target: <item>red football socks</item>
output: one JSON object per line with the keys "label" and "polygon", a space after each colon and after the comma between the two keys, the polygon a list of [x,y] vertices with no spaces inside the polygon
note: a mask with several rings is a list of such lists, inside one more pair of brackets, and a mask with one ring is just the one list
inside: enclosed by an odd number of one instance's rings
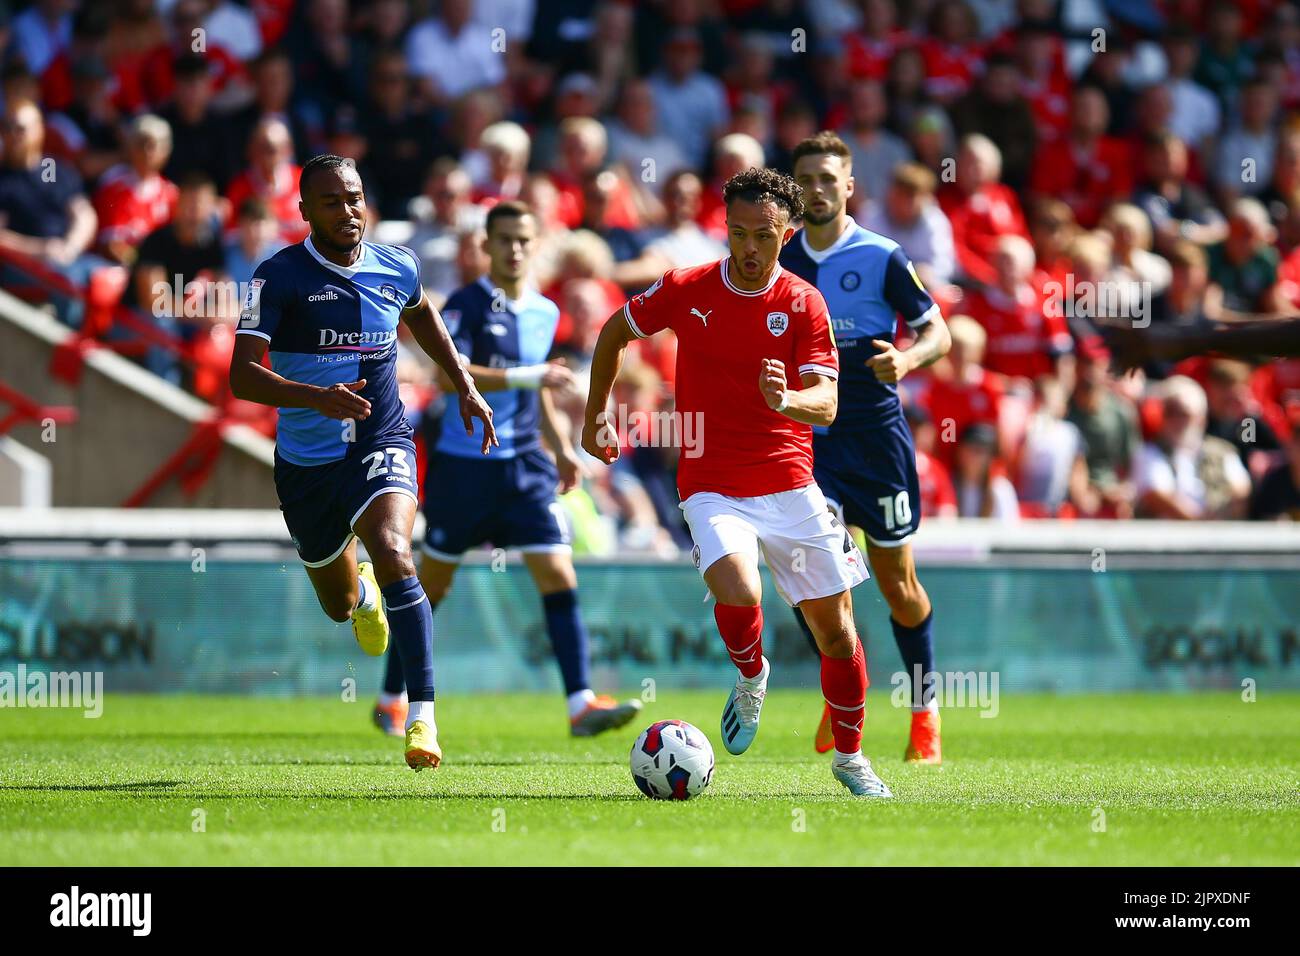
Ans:
{"label": "red football socks", "polygon": [[861,640],[856,640],[855,650],[851,658],[833,658],[821,655],[821,685],[824,697],[831,709],[833,733],[836,751],[842,754],[852,754],[860,751],[865,710],[865,694],[868,683],[864,650]]}
{"label": "red football socks", "polygon": [[739,606],[715,604],[714,614],[718,628],[733,663],[748,680],[758,677],[762,671],[762,647],[761,634],[763,617],[761,606]]}

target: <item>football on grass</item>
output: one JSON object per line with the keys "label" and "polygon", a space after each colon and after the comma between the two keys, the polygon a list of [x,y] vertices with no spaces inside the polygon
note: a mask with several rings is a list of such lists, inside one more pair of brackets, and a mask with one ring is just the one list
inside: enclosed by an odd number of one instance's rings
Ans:
{"label": "football on grass", "polygon": [[686,800],[699,794],[709,785],[714,768],[714,755],[710,742],[698,728],[684,721],[674,719],[656,722],[640,734],[631,750],[630,763],[633,779],[643,794],[655,799]]}

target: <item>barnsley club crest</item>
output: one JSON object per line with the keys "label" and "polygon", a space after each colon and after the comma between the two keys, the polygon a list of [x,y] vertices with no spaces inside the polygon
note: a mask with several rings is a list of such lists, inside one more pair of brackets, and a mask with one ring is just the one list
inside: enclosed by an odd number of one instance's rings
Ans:
{"label": "barnsley club crest", "polygon": [[770,333],[777,337],[781,336],[786,330],[789,324],[788,315],[784,312],[770,312],[767,317],[767,326]]}

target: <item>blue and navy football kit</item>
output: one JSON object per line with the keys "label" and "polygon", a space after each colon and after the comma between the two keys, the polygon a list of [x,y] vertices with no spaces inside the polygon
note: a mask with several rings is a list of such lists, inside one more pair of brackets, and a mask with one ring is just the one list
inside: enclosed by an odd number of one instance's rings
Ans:
{"label": "blue and navy football kit", "polygon": [[871,343],[873,339],[893,341],[897,314],[913,329],[918,329],[940,313],[899,244],[852,223],[833,245],[822,251],[812,250],[802,229],[786,244],[779,258],[783,266],[817,287],[826,300],[840,360],[838,415],[831,426],[814,428],[814,478],[843,521],[862,527],[873,544],[887,547],[905,544],[920,526],[920,495],[912,436],[904,416],[896,384],[882,383],[865,363],[879,352]]}
{"label": "blue and navy football kit", "polygon": [[421,301],[418,260],[408,248],[363,242],[361,257],[349,268],[326,260],[308,239],[275,253],[257,268],[244,302],[236,334],[256,335],[268,341],[272,371],[290,380],[323,387],[366,379],[359,395],[371,403],[370,415],[361,421],[337,421],[308,408],[280,408],[277,427],[274,477],[285,520],[301,558],[308,567],[324,566],[339,556],[353,538],[352,526],[371,501],[385,493],[398,492],[417,498],[416,452],[396,383],[397,331],[401,312]]}
{"label": "blue and navy football kit", "polygon": [[[458,562],[465,551],[484,543],[527,551],[568,551],[570,539],[567,524],[556,496],[558,470],[542,445],[540,395],[536,390],[510,389],[483,393],[491,408],[499,445],[482,455],[482,425],[476,419],[474,435],[467,435],[456,404],[449,402],[438,443],[429,457],[424,509],[426,519],[425,554],[442,561]],[[470,364],[501,369],[545,363],[552,347],[559,316],[558,307],[534,289],[526,290],[518,301],[510,301],[485,278],[455,291],[441,312],[457,348]]]}

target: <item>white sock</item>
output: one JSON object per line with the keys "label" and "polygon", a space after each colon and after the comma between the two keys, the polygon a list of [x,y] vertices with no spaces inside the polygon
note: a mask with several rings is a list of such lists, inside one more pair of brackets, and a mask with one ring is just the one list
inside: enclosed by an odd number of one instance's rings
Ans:
{"label": "white sock", "polygon": [[913,705],[911,709],[913,713],[931,712],[937,714],[939,710],[937,698],[932,698],[928,704],[918,705]]}
{"label": "white sock", "polygon": [[851,754],[844,754],[836,749],[834,752],[834,762],[842,764],[855,762],[861,757],[861,753],[860,749]]}
{"label": "white sock", "polygon": [[381,691],[378,698],[379,703],[384,706],[388,706],[399,701],[404,701],[408,698],[405,691],[395,694]]}
{"label": "white sock", "polygon": [[597,697],[591,689],[585,689],[568,695],[567,700],[568,712],[571,720],[588,707]]}
{"label": "white sock", "polygon": [[363,578],[358,578],[359,592],[358,609],[366,611],[374,611],[377,606],[378,595],[373,593]]}
{"label": "white sock", "polygon": [[751,689],[760,689],[764,688],[770,673],[770,664],[766,657],[762,657],[762,669],[759,675],[753,678],[748,678],[741,674],[739,679]]}
{"label": "white sock", "polygon": [[421,720],[428,724],[431,731],[436,735],[436,725],[434,717],[434,701],[414,701],[410,702],[407,720],[405,726],[408,731],[415,720]]}

